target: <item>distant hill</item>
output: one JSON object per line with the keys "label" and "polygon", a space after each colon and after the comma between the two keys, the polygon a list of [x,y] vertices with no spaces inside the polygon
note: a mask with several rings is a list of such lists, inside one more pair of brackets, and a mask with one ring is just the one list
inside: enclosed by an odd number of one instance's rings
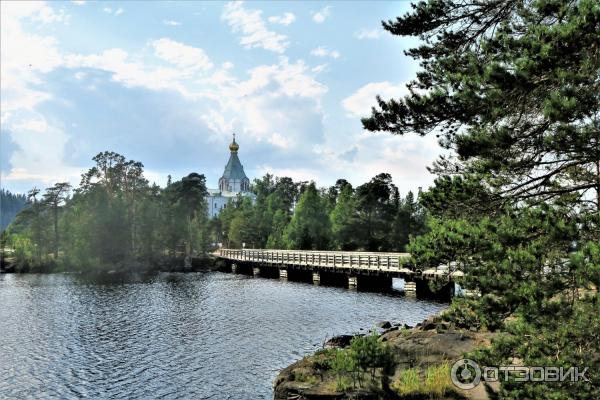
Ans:
{"label": "distant hill", "polygon": [[21,194],[14,194],[7,190],[1,189],[0,192],[0,221],[1,225],[0,227],[2,231],[13,221],[15,217],[23,208],[27,207],[27,200],[25,195]]}

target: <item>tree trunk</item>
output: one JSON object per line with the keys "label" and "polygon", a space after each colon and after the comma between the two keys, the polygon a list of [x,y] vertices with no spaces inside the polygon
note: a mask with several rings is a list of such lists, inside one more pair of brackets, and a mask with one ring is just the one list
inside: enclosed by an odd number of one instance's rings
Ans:
{"label": "tree trunk", "polygon": [[54,255],[55,261],[58,257],[59,238],[58,227],[58,204],[54,204],[53,208],[54,214]]}
{"label": "tree trunk", "polygon": [[597,160],[596,163],[596,211],[600,211],[600,160]]}

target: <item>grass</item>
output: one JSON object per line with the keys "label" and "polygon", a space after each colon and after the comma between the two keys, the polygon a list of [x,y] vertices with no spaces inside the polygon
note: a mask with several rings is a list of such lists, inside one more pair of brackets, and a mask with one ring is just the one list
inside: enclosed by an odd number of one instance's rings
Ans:
{"label": "grass", "polygon": [[445,362],[441,364],[429,366],[423,373],[424,378],[421,377],[419,370],[415,368],[407,369],[401,372],[400,378],[390,385],[397,393],[404,396],[419,395],[427,395],[433,398],[443,397],[453,386],[450,375],[451,369],[449,363]]}
{"label": "grass", "polygon": [[308,383],[312,385],[316,384],[320,382],[320,378],[306,371],[300,369],[298,370],[294,370],[293,373],[294,380],[300,382],[304,382]]}
{"label": "grass", "polygon": [[354,388],[354,384],[349,377],[345,376],[338,376],[336,380],[336,390],[341,391],[345,391],[349,389]]}
{"label": "grass", "polygon": [[445,395],[447,391],[453,387],[453,384],[451,380],[451,366],[446,362],[441,364],[428,367],[425,373],[424,389],[426,393],[435,395],[437,397]]}
{"label": "grass", "polygon": [[395,382],[391,385],[393,389],[402,395],[409,395],[421,393],[421,384],[419,374],[416,369],[410,368],[412,369],[407,369],[401,372],[400,379]]}

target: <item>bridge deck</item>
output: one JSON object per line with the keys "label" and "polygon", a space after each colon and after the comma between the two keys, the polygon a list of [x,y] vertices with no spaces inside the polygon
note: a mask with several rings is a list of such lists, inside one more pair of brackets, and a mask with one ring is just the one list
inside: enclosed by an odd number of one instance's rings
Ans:
{"label": "bridge deck", "polygon": [[384,273],[396,276],[421,276],[428,279],[434,279],[443,277],[452,279],[464,276],[463,272],[456,268],[456,265],[441,265],[421,271],[419,268],[412,268],[406,263],[410,257],[409,253],[380,252],[336,251],[275,250],[257,249],[218,249],[214,254],[217,258],[251,263],[268,264],[278,266],[295,266],[318,269],[332,269],[370,273]]}
{"label": "bridge deck", "polygon": [[360,252],[328,251],[279,250],[245,249],[220,249],[215,252],[215,257],[236,261],[281,265],[303,266],[324,269],[342,269],[392,273],[400,275],[409,275],[415,272],[406,266],[405,262],[410,258],[410,254],[406,253]]}

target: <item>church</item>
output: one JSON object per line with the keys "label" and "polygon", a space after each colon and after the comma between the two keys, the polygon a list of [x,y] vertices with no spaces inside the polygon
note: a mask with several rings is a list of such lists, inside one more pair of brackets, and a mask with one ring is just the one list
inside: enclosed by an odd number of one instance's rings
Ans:
{"label": "church", "polygon": [[208,214],[209,218],[217,216],[221,210],[227,207],[229,202],[239,196],[249,197],[254,203],[255,199],[255,194],[250,191],[250,180],[246,175],[238,156],[239,145],[236,142],[234,133],[232,142],[229,146],[230,156],[223,173],[218,183],[218,189],[208,189]]}

